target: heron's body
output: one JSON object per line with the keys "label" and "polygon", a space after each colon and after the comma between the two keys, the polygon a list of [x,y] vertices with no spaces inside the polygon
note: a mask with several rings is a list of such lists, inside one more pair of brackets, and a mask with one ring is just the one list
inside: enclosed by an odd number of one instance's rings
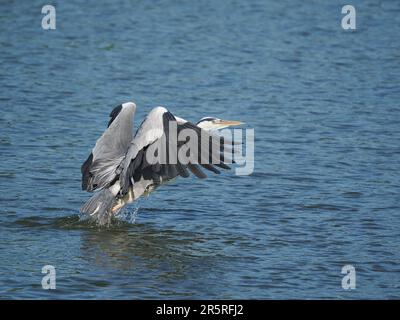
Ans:
{"label": "heron's body", "polygon": [[135,201],[142,196],[146,196],[150,195],[150,193],[154,191],[160,186],[175,179],[173,178],[169,180],[163,181],[161,178],[159,183],[147,182],[144,180],[140,181],[134,185],[130,187],[128,191],[125,195],[121,197],[117,197],[116,201],[114,205],[111,210],[113,214],[117,212],[122,208],[127,205]]}
{"label": "heron's body", "polygon": [[[88,158],[82,166],[82,188],[88,192],[96,191],[94,195],[82,206],[81,211],[86,214],[96,217],[100,224],[108,223],[112,215],[117,213],[124,206],[153,191],[159,186],[180,176],[189,177],[189,171],[199,178],[206,178],[200,167],[218,174],[219,172],[215,167],[229,169],[224,158],[220,153],[221,149],[212,149],[210,157],[217,157],[217,163],[203,163],[204,155],[200,152],[197,159],[192,160],[188,163],[182,163],[178,158],[176,162],[168,160],[165,163],[160,161],[152,163],[148,163],[148,157],[153,146],[162,141],[172,142],[168,128],[173,125],[177,127],[178,132],[185,129],[190,129],[198,135],[200,144],[210,143],[210,149],[215,140],[211,139],[214,135],[208,130],[240,124],[239,122],[231,122],[213,118],[204,118],[195,125],[181,118],[175,117],[166,109],[162,107],[157,107],[153,109],[139,127],[135,135],[133,135],[133,119],[136,108],[135,103],[129,102],[116,107],[111,113],[108,127],[101,137],[97,140],[96,144]],[[178,142],[178,151],[187,146],[187,142]],[[166,151],[167,155],[161,154],[169,160],[173,156]],[[162,153],[162,149],[156,153]]]}

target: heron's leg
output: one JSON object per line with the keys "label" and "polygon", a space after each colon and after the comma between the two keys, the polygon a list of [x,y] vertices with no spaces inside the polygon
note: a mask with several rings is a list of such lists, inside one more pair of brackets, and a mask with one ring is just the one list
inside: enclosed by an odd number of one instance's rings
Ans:
{"label": "heron's leg", "polygon": [[133,202],[135,200],[133,190],[134,189],[130,188],[127,194],[121,198],[118,199],[113,207],[111,211],[112,214],[116,214],[121,208],[128,204]]}
{"label": "heron's leg", "polygon": [[112,208],[111,211],[112,214],[116,214],[121,208],[125,206],[125,203],[124,202],[119,200]]}

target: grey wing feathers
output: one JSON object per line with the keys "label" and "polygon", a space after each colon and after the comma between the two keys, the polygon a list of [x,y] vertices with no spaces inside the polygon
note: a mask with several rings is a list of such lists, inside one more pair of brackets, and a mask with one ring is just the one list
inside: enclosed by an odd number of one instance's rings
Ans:
{"label": "grey wing feathers", "polygon": [[133,103],[126,103],[115,108],[110,115],[111,118],[108,124],[108,128],[97,141],[96,144],[88,158],[81,167],[82,177],[82,190],[92,191],[107,186],[114,181],[117,175],[117,169],[124,158],[126,153],[133,138],[133,117],[136,107]]}
{"label": "grey wing feathers", "polygon": [[81,207],[80,211],[85,214],[95,216],[97,221],[101,224],[105,224],[111,216],[110,217],[110,212],[115,202],[115,197],[110,190],[107,188],[97,192]]}

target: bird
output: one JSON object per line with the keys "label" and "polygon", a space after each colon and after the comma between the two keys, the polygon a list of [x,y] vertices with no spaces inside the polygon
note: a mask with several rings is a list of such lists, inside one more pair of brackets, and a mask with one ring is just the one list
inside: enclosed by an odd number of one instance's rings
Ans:
{"label": "bird", "polygon": [[[80,209],[81,215],[93,217],[99,225],[109,225],[113,217],[124,207],[144,195],[148,195],[160,186],[179,177],[186,178],[190,176],[189,171],[199,179],[203,179],[208,176],[200,169],[205,169],[216,174],[221,173],[217,168],[229,170],[227,163],[234,163],[234,161],[226,157],[227,151],[233,152],[235,141],[228,140],[218,135],[217,131],[221,129],[242,124],[242,122],[224,120],[214,117],[204,117],[195,124],[172,114],[169,110],[164,107],[159,106],[152,109],[138,128],[134,135],[133,125],[136,106],[135,102],[127,102],[119,105],[110,112],[107,128],[97,141],[86,161],[81,165],[82,183],[82,190],[94,193],[92,197],[85,202]],[[182,130],[191,130],[198,139],[198,146],[194,153],[194,157],[185,162],[178,157],[173,155],[168,147],[175,141],[176,147],[176,153],[187,151],[189,140],[179,141],[169,130],[175,126],[178,135]],[[163,141],[168,145],[164,148],[157,148]],[[156,156],[156,161],[149,162],[150,156]]]}

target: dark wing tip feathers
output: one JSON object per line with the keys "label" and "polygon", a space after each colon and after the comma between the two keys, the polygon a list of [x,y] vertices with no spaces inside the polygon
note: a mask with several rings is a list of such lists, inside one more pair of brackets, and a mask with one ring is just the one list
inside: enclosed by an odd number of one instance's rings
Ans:
{"label": "dark wing tip feathers", "polygon": [[163,114],[163,123],[165,128],[168,128],[168,122],[171,121],[176,121],[176,119],[172,113],[168,111]]}
{"label": "dark wing tip feathers", "polygon": [[[188,172],[186,168],[190,168],[188,169],[199,178],[206,178],[206,175],[200,170],[198,166],[192,164],[188,166],[179,165],[178,169],[179,175],[183,177],[187,177],[189,176]],[[216,174],[220,174],[220,171],[213,166],[221,167],[220,168],[228,170],[231,168],[225,164],[222,156],[221,158],[221,162],[217,164],[206,164],[204,165],[199,162],[200,165],[205,169],[213,172]],[[186,122],[182,124],[178,124],[178,131],[185,129],[190,129],[194,130],[200,137],[201,135],[202,129],[196,125],[190,122]],[[163,115],[164,127],[166,130],[167,140],[168,138],[168,132],[167,128],[169,127],[169,121],[176,121],[175,117],[168,111]],[[223,146],[229,141],[224,141],[223,137],[220,138],[220,142]],[[212,143],[210,140],[210,147]],[[210,138],[211,140],[211,135]]]}
{"label": "dark wing tip feathers", "polygon": [[194,164],[188,164],[188,167],[191,172],[197,177],[200,179],[204,179],[207,178],[206,174],[203,173],[200,169],[198,165]]}
{"label": "dark wing tip feathers", "polygon": [[[199,163],[203,168],[216,174],[220,174],[220,171],[215,168],[215,166],[226,170],[230,170],[231,168],[227,165],[224,162],[224,157],[222,153],[220,156],[220,162],[218,163],[206,164],[202,164],[199,158]],[[187,122],[186,123],[179,125],[180,129],[184,129],[186,128],[195,130],[200,137],[203,129],[202,129],[196,125],[193,124],[193,123]],[[193,169],[195,170],[191,170],[196,176],[200,178],[200,174],[202,178],[204,178],[205,174],[200,170],[201,174],[196,169],[199,169],[198,166],[195,168],[193,167],[188,169]],[[220,137],[220,141],[221,147],[220,151],[223,152],[224,145],[225,146],[230,141],[225,141],[224,137]],[[209,136],[210,154],[212,153],[212,136]],[[231,162],[234,163],[234,161]]]}
{"label": "dark wing tip feathers", "polygon": [[115,119],[118,115],[122,109],[122,105],[118,105],[118,106],[114,108],[111,112],[109,116],[111,118],[108,123],[108,127],[107,125],[108,128]]}
{"label": "dark wing tip feathers", "polygon": [[89,182],[91,177],[91,175],[90,171],[93,160],[93,154],[91,153],[87,159],[83,164],[81,167],[82,179],[82,190],[90,190],[89,186]]}

